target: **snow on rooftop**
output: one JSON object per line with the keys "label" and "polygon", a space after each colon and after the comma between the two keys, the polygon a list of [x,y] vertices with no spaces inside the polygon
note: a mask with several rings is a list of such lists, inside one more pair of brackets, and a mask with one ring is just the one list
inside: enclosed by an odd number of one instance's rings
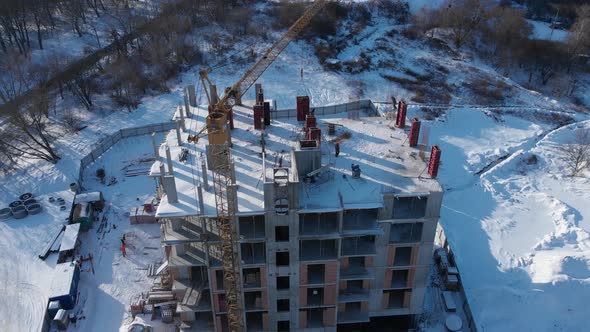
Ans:
{"label": "snow on rooftop", "polygon": [[[350,209],[367,208],[377,208],[383,205],[382,194],[390,194],[427,193],[433,191],[441,191],[441,187],[436,180],[431,179],[425,171],[427,165],[420,158],[418,149],[408,147],[406,139],[408,133],[402,129],[390,127],[392,122],[382,117],[361,117],[360,121],[341,117],[343,113],[329,116],[319,117],[318,124],[325,138],[330,139],[334,138],[326,135],[327,127],[323,120],[343,126],[337,126],[336,136],[345,131],[351,132],[352,136],[340,144],[340,154],[336,158],[334,154],[334,145],[326,141],[322,142],[322,165],[330,164],[329,173],[325,178],[325,182],[313,183],[307,183],[301,186],[300,203],[302,208],[320,208],[341,207]],[[351,164],[359,164],[361,171],[361,178],[355,178],[351,176]],[[340,207],[340,195],[343,199]]]}
{"label": "snow on rooftop", "polygon": [[57,264],[54,271],[54,276],[52,280],[50,291],[50,298],[61,296],[69,294],[73,283],[74,283],[74,279],[76,267],[74,263],[69,262],[67,263]]}
{"label": "snow on rooftop", "polygon": [[80,228],[80,225],[81,224],[78,223],[74,224],[66,225],[66,227],[62,238],[60,247],[60,251],[64,251],[71,250],[75,249],[76,243],[77,242]]}
{"label": "snow on rooftop", "polygon": [[[425,173],[426,163],[420,159],[418,149],[407,147],[407,131],[390,127],[390,121],[382,117],[362,117],[358,120],[347,119],[347,113],[327,116],[318,116],[318,125],[322,130],[323,141],[321,145],[323,173],[316,182],[301,184],[300,207],[306,209],[375,208],[383,206],[382,194],[426,193],[441,190],[440,185]],[[274,118],[271,125],[266,128],[264,164],[261,149],[261,131],[253,129],[252,109],[238,105],[234,110],[235,129],[231,131],[233,145],[231,152],[234,163],[238,197],[238,215],[264,213],[264,200],[263,183],[271,178],[273,166],[291,167],[291,152],[304,137],[303,123],[299,123],[293,118]],[[167,135],[165,143],[159,147],[160,160],[155,162],[150,171],[150,176],[160,176],[161,166],[167,173],[166,144],[170,147],[172,166],[178,194],[178,203],[172,203],[164,196],[157,210],[156,217],[167,217],[196,215],[215,216],[216,212],[211,173],[207,175],[209,188],[203,188],[203,212],[199,208],[197,184],[204,184],[201,162],[206,162],[206,152],[207,136],[200,138],[197,144],[187,142],[188,133],[197,133],[204,125],[205,110],[194,108],[195,117],[186,120],[186,132],[182,133],[182,146],[178,145],[176,131],[172,131]],[[334,157],[334,144],[329,141],[335,137],[327,136],[327,124],[323,123],[323,119],[339,124],[336,135],[348,130],[353,135],[342,143],[339,157]],[[362,176],[357,179],[351,177],[351,163],[360,165]],[[189,157],[184,161],[179,160],[183,148],[189,150]],[[267,174],[263,174],[265,163]]]}

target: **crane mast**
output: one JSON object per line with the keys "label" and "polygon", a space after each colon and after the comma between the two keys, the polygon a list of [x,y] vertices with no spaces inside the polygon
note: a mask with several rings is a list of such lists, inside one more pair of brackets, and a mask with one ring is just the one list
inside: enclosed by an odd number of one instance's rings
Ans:
{"label": "crane mast", "polygon": [[227,306],[228,327],[231,332],[240,332],[245,331],[245,321],[241,291],[240,264],[238,254],[238,241],[236,229],[237,190],[234,179],[230,148],[230,138],[227,118],[237,100],[248,90],[288,45],[308,25],[311,20],[326,4],[327,0],[318,0],[305,10],[303,14],[264,54],[232,87],[227,88],[222,98],[215,102],[213,93],[207,91],[206,83],[211,83],[208,77],[209,69],[200,71],[200,78],[210,103],[213,107],[212,111],[206,118],[206,129],[209,141],[208,155],[211,159],[217,218],[217,226],[220,232],[221,244],[221,254],[223,269],[225,295]]}

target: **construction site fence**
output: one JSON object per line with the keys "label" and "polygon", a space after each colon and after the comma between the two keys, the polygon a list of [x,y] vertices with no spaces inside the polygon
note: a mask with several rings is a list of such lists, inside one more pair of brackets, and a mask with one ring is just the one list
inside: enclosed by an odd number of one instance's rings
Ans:
{"label": "construction site fence", "polygon": [[[350,112],[360,111],[364,111],[371,115],[377,115],[377,109],[371,100],[365,99],[367,100],[358,100],[341,104],[326,106],[310,107],[310,111],[312,111],[317,115],[327,115]],[[281,109],[279,110],[271,110],[271,119],[290,118],[295,118],[297,115],[297,109]]]}
{"label": "construction site fence", "polygon": [[78,185],[83,186],[83,174],[85,169],[94,162],[116,143],[125,138],[151,134],[151,133],[168,131],[176,128],[176,123],[172,121],[167,122],[152,124],[138,127],[126,128],[121,129],[100,140],[87,155],[80,160],[80,164],[78,180]]}
{"label": "construction site fence", "polygon": [[[461,279],[460,280],[459,287],[458,291],[460,295],[460,303],[456,304],[461,307],[467,321],[467,327],[470,332],[478,332],[478,328],[476,324],[469,304],[467,295]],[[440,223],[437,226],[435,236],[435,247],[444,248],[448,255],[452,257],[454,262],[454,254],[450,244],[447,240],[447,238],[443,228]],[[456,265],[456,267],[459,272],[459,279],[461,275],[459,269]]]}

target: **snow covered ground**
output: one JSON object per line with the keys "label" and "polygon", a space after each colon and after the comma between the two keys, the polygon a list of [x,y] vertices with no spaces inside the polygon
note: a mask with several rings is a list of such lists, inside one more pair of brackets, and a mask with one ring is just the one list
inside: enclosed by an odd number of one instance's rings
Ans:
{"label": "snow covered ground", "polygon": [[567,30],[559,29],[551,29],[550,23],[532,20],[527,20],[533,27],[533,33],[531,38],[547,40],[558,41],[564,41],[567,37]]}
{"label": "snow covered ground", "polygon": [[[453,107],[438,120],[422,122],[430,131],[430,143],[441,146],[443,163],[438,177],[446,191],[441,214],[441,222],[454,251],[477,325],[482,331],[529,330],[543,331],[564,330],[585,330],[588,311],[584,300],[590,297],[590,208],[588,204],[590,181],[586,177],[573,178],[566,176],[563,160],[563,143],[570,139],[575,128],[590,125],[586,114],[574,114],[575,124],[555,130],[556,124],[540,121],[536,114],[522,115],[535,109],[521,109],[514,115],[504,115],[488,110]],[[35,331],[39,325],[56,255],[43,262],[36,257],[54,230],[64,222],[65,214],[46,200],[50,196],[71,197],[65,189],[78,175],[78,162],[93,144],[117,129],[164,121],[169,118],[181,99],[181,87],[196,80],[194,67],[171,85],[171,93],[144,99],[139,109],[133,112],[116,112],[104,118],[90,113],[84,123],[87,128],[75,134],[62,137],[57,144],[63,159],[56,165],[30,161],[18,171],[0,180],[0,206],[5,206],[23,192],[33,192],[43,202],[44,212],[34,217],[0,222],[0,249],[7,255],[0,263],[0,285],[4,295],[0,299],[0,326],[9,331]],[[82,316],[87,317],[77,322],[77,331],[115,331],[126,317],[125,310],[131,295],[146,290],[150,282],[143,268],[163,255],[161,251],[146,248],[159,246],[157,225],[130,226],[123,213],[126,209],[143,201],[153,190],[153,184],[147,177],[125,178],[120,170],[123,166],[150,153],[150,141],[146,138],[134,138],[120,142],[87,171],[87,189],[102,190],[110,204],[109,222],[118,226],[99,239],[94,229],[83,235],[82,254],[94,254],[94,275],[85,264],[80,287]],[[395,53],[384,50],[371,50],[375,61],[387,61],[391,66],[358,74],[326,72],[313,54],[312,47],[301,41],[293,42],[260,79],[267,98],[277,99],[279,108],[293,108],[297,94],[308,93],[314,106],[346,102],[350,98],[361,97],[383,100],[389,95],[409,98],[413,94],[381,77],[383,73],[404,77],[406,68],[421,73],[436,65],[443,65],[450,70],[446,78],[449,85],[458,86],[474,73],[490,75],[500,79],[492,68],[463,56],[453,58],[417,43],[393,37],[386,41],[395,47]],[[544,114],[548,108],[570,112],[565,105],[504,80],[514,88],[506,103],[535,106]],[[343,50],[338,60],[345,61],[356,58],[362,49],[371,49],[391,28],[386,22],[377,20],[374,26],[366,27],[356,45]],[[220,88],[234,83],[246,69],[244,65],[229,66],[214,72],[210,77]],[[102,185],[93,179],[94,170],[101,165],[120,180],[114,187]],[[128,258],[121,258],[118,239],[125,232],[131,244]],[[453,103],[470,103],[467,95],[453,95]],[[412,105],[409,116],[424,117],[418,107]],[[533,154],[538,158],[536,163],[526,163]],[[257,47],[261,50],[270,44],[261,42]],[[358,82],[362,83],[362,94],[358,95]],[[252,99],[253,94],[250,90],[244,99]]]}
{"label": "snow covered ground", "polygon": [[[590,244],[588,235],[590,212],[587,205],[590,181],[585,178],[566,177],[563,159],[563,145],[573,138],[572,129],[589,125],[588,121],[554,130],[551,126],[508,116],[500,123],[479,112],[457,109],[449,112],[444,122],[433,123],[431,129],[431,143],[440,145],[443,152],[443,164],[440,174],[440,181],[447,190],[441,213],[441,222],[455,254],[477,326],[481,331],[524,330],[547,331],[560,330],[565,331],[584,330],[588,312],[583,302],[590,294]],[[475,174],[494,159],[509,156],[480,175]],[[527,162],[532,155],[536,155],[537,163]]]}

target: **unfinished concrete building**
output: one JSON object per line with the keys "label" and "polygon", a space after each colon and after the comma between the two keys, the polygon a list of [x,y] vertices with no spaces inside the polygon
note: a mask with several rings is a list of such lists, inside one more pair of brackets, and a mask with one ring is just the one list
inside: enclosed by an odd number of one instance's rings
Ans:
{"label": "unfinished concrete building", "polygon": [[[421,312],[443,191],[435,178],[440,152],[430,170],[406,132],[398,119],[398,127],[388,126],[390,122],[375,111],[336,113],[353,106],[340,109],[316,108],[315,114],[307,114],[309,109],[298,110],[299,122],[292,111],[275,111],[267,119],[245,106],[234,106],[232,121],[235,128],[231,133],[233,178],[229,193],[237,211],[236,223],[239,240],[242,298],[247,331],[332,331],[349,326],[362,327],[384,317],[411,316]],[[149,175],[157,179],[160,202],[156,215],[162,227],[162,240],[168,256],[168,267],[173,279],[172,288],[178,300],[176,311],[187,331],[226,331],[224,289],[212,178],[207,159],[207,139],[187,143],[187,136],[201,128],[206,111],[193,109],[193,117],[184,119],[186,131],[171,131],[163,145],[154,144],[157,160]],[[337,142],[340,154],[334,154]]]}

